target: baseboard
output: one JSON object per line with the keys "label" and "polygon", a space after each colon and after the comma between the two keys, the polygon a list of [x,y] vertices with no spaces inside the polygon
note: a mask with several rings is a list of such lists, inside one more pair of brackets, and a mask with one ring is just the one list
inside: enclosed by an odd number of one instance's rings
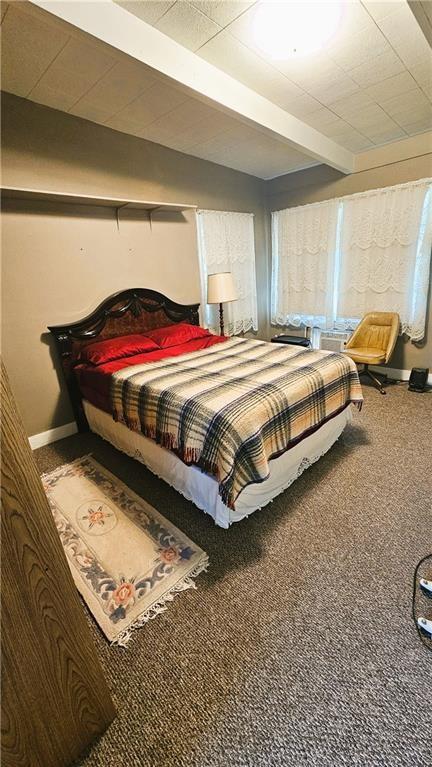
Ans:
{"label": "baseboard", "polygon": [[[385,374],[389,379],[394,380],[408,381],[410,376],[411,370],[407,369],[399,369],[391,368],[383,366],[375,366],[371,365],[370,367],[371,371],[378,373]],[[427,380],[428,385],[432,385],[432,373],[430,373]]]}
{"label": "baseboard", "polygon": [[75,434],[78,430],[75,421],[63,425],[29,437],[29,442],[32,449],[34,450],[38,448]]}

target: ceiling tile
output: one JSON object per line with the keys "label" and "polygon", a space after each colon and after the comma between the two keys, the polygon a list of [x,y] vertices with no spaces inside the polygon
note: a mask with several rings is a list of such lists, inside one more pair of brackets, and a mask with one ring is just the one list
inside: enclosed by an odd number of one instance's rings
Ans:
{"label": "ceiling tile", "polygon": [[181,45],[193,51],[198,49],[221,30],[220,26],[199,11],[184,0],[180,2],[176,2],[159,20],[154,26],[165,34],[169,36]]}
{"label": "ceiling tile", "polygon": [[261,2],[254,4],[240,16],[228,25],[227,29],[232,35],[245,44],[254,49],[257,50],[254,44],[254,20],[257,9]]}
{"label": "ceiling tile", "polygon": [[[225,131],[207,140],[196,144],[193,151],[200,152],[201,157],[203,152],[208,158],[221,153],[227,148],[227,140],[225,136]],[[240,142],[236,141],[237,145]]]}
{"label": "ceiling tile", "polygon": [[255,0],[248,0],[244,2],[237,0],[191,0],[191,4],[200,11],[222,27],[224,27],[230,23],[241,14],[255,2]]}
{"label": "ceiling tile", "polygon": [[421,107],[397,114],[394,118],[396,123],[409,133],[411,133],[413,125],[421,124],[427,126],[421,129],[424,130],[430,130],[432,123],[432,106],[428,104]]}
{"label": "ceiling tile", "polygon": [[426,40],[423,36],[417,40],[410,40],[406,43],[398,46],[397,51],[398,54],[408,69],[415,65],[420,64],[430,59],[431,52]]}
{"label": "ceiling tile", "polygon": [[366,9],[359,0],[350,0],[350,2],[342,2],[342,16],[338,27],[337,34],[338,37],[344,37],[352,35],[364,30],[369,29],[374,26],[374,22]]}
{"label": "ceiling tile", "polygon": [[[430,132],[431,128],[431,116],[429,115],[421,119],[416,120],[405,124],[404,128],[408,135],[410,136],[425,132]],[[432,150],[432,141],[431,143],[431,152]]]}
{"label": "ceiling tile", "polygon": [[265,87],[255,88],[254,89],[263,96],[282,108],[289,110],[289,105],[297,98],[304,95],[304,91],[282,75],[279,74],[275,79],[269,79]]}
{"label": "ceiling tile", "polygon": [[104,124],[108,127],[118,131],[127,133],[131,135],[137,135],[136,131],[141,127],[139,123],[135,121],[126,120],[122,117],[120,112],[119,114],[115,115],[107,120],[104,120]]}
{"label": "ceiling tile", "polygon": [[144,127],[139,131],[139,137],[143,138],[152,142],[182,151],[188,148],[189,143],[184,136],[183,139],[171,131],[167,125],[163,124],[157,127],[155,123]]}
{"label": "ceiling tile", "polygon": [[134,125],[139,130],[153,122],[162,115],[171,111],[187,99],[184,93],[177,89],[161,83],[157,83],[148,90],[142,95],[129,104],[107,123],[113,127],[122,124]]}
{"label": "ceiling tile", "polygon": [[228,138],[225,141],[218,150],[212,152],[212,157],[233,167],[233,163],[237,167],[253,162],[256,149],[253,140],[242,142],[239,146],[238,142],[231,143]]}
{"label": "ceiling tile", "polygon": [[378,145],[401,139],[406,137],[406,132],[395,123],[392,120],[392,124],[388,124],[384,129],[381,125],[379,129],[367,131],[367,136],[372,140],[374,144]]}
{"label": "ceiling tile", "polygon": [[395,54],[393,50],[389,49],[384,53],[366,62],[361,65],[350,70],[350,77],[363,88],[370,86],[387,78],[405,71],[405,67],[399,57]]}
{"label": "ceiling tile", "polygon": [[250,142],[242,146],[228,147],[212,154],[212,161],[221,164],[255,175],[263,177],[269,177],[282,174],[300,168],[315,165],[315,161],[298,152],[287,145],[274,141],[270,147],[262,147],[258,142]]}
{"label": "ceiling tile", "polygon": [[335,45],[332,45],[329,51],[332,59],[347,72],[359,66],[389,50],[389,45],[383,34],[375,26],[370,29],[368,29],[351,36],[348,40],[344,38]]}
{"label": "ceiling tile", "polygon": [[362,4],[371,16],[371,17],[377,21],[393,13],[399,9],[401,5],[405,4],[406,0],[362,0]]}
{"label": "ceiling tile", "polygon": [[350,124],[366,135],[368,135],[368,131],[378,131],[380,126],[386,126],[391,120],[382,107],[376,104],[373,104],[351,115],[349,119]]}
{"label": "ceiling tile", "polygon": [[90,102],[86,102],[85,100],[81,100],[72,107],[66,110],[69,114],[104,125],[109,120],[112,118],[114,113],[110,110],[95,105]]}
{"label": "ceiling tile", "polygon": [[411,67],[410,71],[412,75],[417,82],[421,86],[425,85],[428,87],[432,87],[432,52],[431,56],[423,61]]}
{"label": "ceiling tile", "polygon": [[20,10],[17,4],[9,8],[2,25],[2,80],[1,85],[4,90],[20,96],[27,96],[49,66],[69,40],[69,36],[60,32],[55,26],[49,26]]}
{"label": "ceiling tile", "polygon": [[368,149],[373,147],[373,142],[369,139],[357,132],[353,131],[345,136],[334,137],[335,141],[346,149],[355,153]]}
{"label": "ceiling tile", "polygon": [[429,55],[430,49],[425,37],[407,2],[398,6],[398,10],[378,21],[381,30],[398,55],[407,66],[415,64],[424,57]]}
{"label": "ceiling tile", "polygon": [[219,113],[210,107],[194,99],[189,99],[177,107],[159,118],[147,126],[148,131],[155,136],[159,135],[160,139],[169,137],[182,135],[189,131],[194,125],[198,124],[202,121],[212,120],[217,123]]}
{"label": "ceiling tile", "polygon": [[[155,76],[143,66],[125,61],[117,64],[84,95],[70,110],[75,115],[100,121],[100,115],[105,114],[105,121],[118,112],[143,93],[157,82]],[[91,117],[94,111],[95,117]]]}
{"label": "ceiling tile", "polygon": [[398,45],[407,41],[412,36],[422,35],[417,22],[407,2],[404,2],[395,7],[394,11],[377,20],[377,24],[393,47],[397,48]]}
{"label": "ceiling tile", "polygon": [[299,86],[310,92],[324,85],[331,85],[338,81],[338,79],[344,76],[344,71],[333,62],[326,54],[321,53],[298,59],[290,59],[284,62],[274,62],[275,67]]}
{"label": "ceiling tile", "polygon": [[329,49],[329,53],[332,59],[348,73],[353,69],[384,53],[389,50],[389,45],[384,36],[375,25],[371,28],[360,32],[349,37],[349,39],[343,38]]}
{"label": "ceiling tile", "polygon": [[169,9],[175,2],[175,0],[114,0],[114,2],[132,14],[149,24],[154,25]]}
{"label": "ceiling tile", "polygon": [[324,132],[324,128],[328,126],[335,126],[343,121],[332,111],[322,106],[320,109],[307,115],[305,119],[306,122],[317,130]]}
{"label": "ceiling tile", "polygon": [[348,135],[358,133],[347,121],[337,118],[334,122],[322,126],[321,132],[328,137],[332,138],[336,140],[340,137]]}
{"label": "ceiling tile", "polygon": [[109,70],[115,65],[116,60],[101,50],[91,45],[72,38],[62,50],[30,93],[30,97],[36,101],[54,106],[53,100],[58,96],[59,102],[59,108],[68,109],[84,94]]}
{"label": "ceiling tile", "polygon": [[396,139],[400,137],[400,125],[390,118],[384,119],[380,118],[375,123],[371,122],[358,127],[362,134],[371,139],[375,144],[388,142],[394,135]]}
{"label": "ceiling tile", "polygon": [[430,101],[432,101],[432,55],[431,57],[431,61],[424,61],[411,67],[410,72],[421,89],[423,91]]}
{"label": "ceiling tile", "polygon": [[317,100],[305,93],[301,96],[297,97],[290,102],[286,109],[289,113],[299,118],[301,118],[312,112],[315,112],[322,107],[322,104]]}
{"label": "ceiling tile", "polygon": [[382,107],[387,113],[393,117],[397,117],[398,115],[424,108],[430,106],[429,101],[421,90],[417,87],[404,94],[403,99],[399,96],[393,97],[382,102]]}
{"label": "ceiling tile", "polygon": [[321,102],[327,106],[336,100],[350,96],[359,90],[359,86],[349,77],[345,75],[335,84],[321,89],[317,97]]}
{"label": "ceiling tile", "polygon": [[397,75],[393,76],[365,89],[366,93],[379,104],[393,97],[402,95],[418,87],[416,82],[409,72],[405,71]]}
{"label": "ceiling tile", "polygon": [[229,129],[231,123],[231,119],[221,113],[217,113],[209,118],[200,121],[189,128],[186,133],[180,134],[180,138],[186,142],[189,148],[193,148],[203,143],[224,131]]}
{"label": "ceiling tile", "polygon": [[346,122],[340,119],[337,123],[323,127],[322,132],[338,144],[345,148],[355,152],[360,151],[372,145],[372,141],[363,135]]}
{"label": "ceiling tile", "polygon": [[341,117],[348,120],[350,116],[370,107],[374,103],[370,96],[365,91],[359,91],[359,92],[331,103],[329,107],[331,110]]}
{"label": "ceiling tile", "polygon": [[268,64],[253,51],[241,43],[226,31],[222,31],[199,50],[198,55],[207,61],[267,98],[280,104],[284,104],[296,97],[303,94],[302,90],[277,70]]}

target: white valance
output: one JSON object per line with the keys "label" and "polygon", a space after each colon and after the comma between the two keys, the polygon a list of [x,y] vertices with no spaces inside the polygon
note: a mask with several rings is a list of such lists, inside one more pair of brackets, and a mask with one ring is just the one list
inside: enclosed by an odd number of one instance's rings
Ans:
{"label": "white valance", "polygon": [[200,210],[197,214],[197,221],[202,293],[202,307],[205,325],[215,332],[219,332],[219,318],[218,307],[207,305],[207,274],[222,272],[231,272],[235,283],[238,299],[224,305],[225,333],[232,335],[258,329],[255,263],[254,214],[246,213]]}

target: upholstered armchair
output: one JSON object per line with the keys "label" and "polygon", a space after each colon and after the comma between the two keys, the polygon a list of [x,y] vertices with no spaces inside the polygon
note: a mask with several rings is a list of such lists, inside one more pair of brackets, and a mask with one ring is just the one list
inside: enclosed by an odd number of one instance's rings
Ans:
{"label": "upholstered armchair", "polygon": [[382,394],[387,394],[384,386],[387,380],[385,374],[382,382],[374,373],[369,370],[369,365],[377,365],[386,364],[391,358],[399,331],[400,321],[398,314],[389,312],[370,312],[364,316],[346,345],[345,352],[357,363],[363,365],[363,369],[358,373],[367,375]]}

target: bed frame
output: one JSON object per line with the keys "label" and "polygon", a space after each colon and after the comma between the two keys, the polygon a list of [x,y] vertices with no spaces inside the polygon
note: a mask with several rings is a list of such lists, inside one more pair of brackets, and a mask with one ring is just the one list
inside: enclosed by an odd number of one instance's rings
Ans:
{"label": "bed frame", "polygon": [[199,304],[182,305],[175,302],[157,291],[145,288],[129,288],[110,296],[85,318],[66,325],[48,326],[48,330],[53,334],[61,363],[79,432],[88,431],[89,427],[82,404],[82,399],[74,369],[81,348],[97,339],[102,340],[135,333],[144,333],[148,330],[181,322],[199,325]]}

